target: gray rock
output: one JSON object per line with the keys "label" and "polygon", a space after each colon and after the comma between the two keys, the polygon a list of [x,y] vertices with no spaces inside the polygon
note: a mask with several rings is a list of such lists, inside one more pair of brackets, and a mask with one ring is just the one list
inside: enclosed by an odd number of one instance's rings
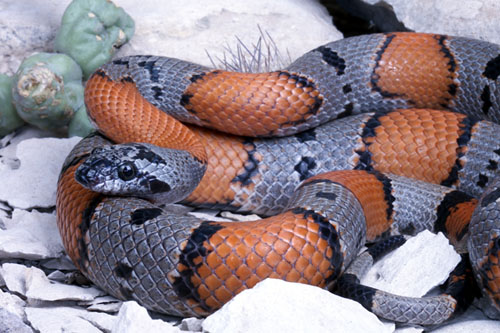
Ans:
{"label": "gray rock", "polygon": [[364,309],[359,303],[340,297],[320,288],[298,283],[292,283],[274,279],[267,279],[257,284],[254,288],[242,292],[216,312],[205,319],[202,325],[204,330],[212,333],[223,332],[357,332],[387,332],[387,329],[374,314]]}
{"label": "gray rock", "polygon": [[52,272],[46,277],[52,281],[64,282],[68,280],[68,275],[58,270]]}
{"label": "gray rock", "polygon": [[74,271],[76,268],[68,256],[62,256],[62,257],[51,259],[41,262],[41,266],[42,266],[49,269],[70,270]]}
{"label": "gray rock", "polygon": [[32,333],[33,329],[24,323],[22,319],[16,315],[8,311],[0,306],[0,332],[5,333]]}
{"label": "gray rock", "polygon": [[203,319],[201,319],[192,317],[190,318],[184,318],[179,326],[182,331],[201,332],[202,332],[202,327]]}

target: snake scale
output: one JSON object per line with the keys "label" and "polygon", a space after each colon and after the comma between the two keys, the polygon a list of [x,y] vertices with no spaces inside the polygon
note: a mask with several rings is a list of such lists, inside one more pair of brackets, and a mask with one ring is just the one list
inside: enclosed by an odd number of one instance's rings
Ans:
{"label": "snake scale", "polygon": [[[151,310],[179,316],[204,316],[216,310],[241,291],[268,277],[332,288],[356,300],[381,317],[400,322],[435,324],[450,318],[462,302],[456,286],[469,286],[465,268],[450,277],[450,286],[440,297],[406,298],[359,285],[354,267],[361,246],[402,233],[413,234],[424,229],[443,231],[457,248],[467,252],[476,282],[495,308],[500,311],[500,200],[500,126],[500,47],[484,41],[440,35],[413,33],[390,33],[351,37],[313,49],[283,70],[266,73],[237,73],[211,69],[177,59],[153,56],[131,56],[115,60],[96,71],[86,84],[85,100],[89,114],[101,133],[83,139],[66,158],[58,183],[57,204],[58,224],[67,253],[80,270],[97,285],[120,299],[134,299]],[[268,217],[258,221],[237,223],[203,221],[189,215],[174,215],[157,204],[181,200],[186,204],[258,213]],[[158,166],[167,177],[162,179],[150,165]],[[145,189],[153,194],[140,194],[137,188]]]}

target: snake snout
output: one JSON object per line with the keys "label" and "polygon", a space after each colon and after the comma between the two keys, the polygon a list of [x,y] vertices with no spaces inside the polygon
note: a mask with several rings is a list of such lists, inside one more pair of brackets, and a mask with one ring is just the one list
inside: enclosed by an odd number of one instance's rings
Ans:
{"label": "snake snout", "polygon": [[76,181],[82,185],[82,186],[87,187],[90,185],[89,179],[87,176],[90,170],[89,168],[83,165],[79,166],[81,167],[78,167],[75,173],[75,177]]}
{"label": "snake snout", "polygon": [[99,182],[99,176],[104,170],[110,166],[110,162],[104,158],[97,158],[99,159],[88,160],[79,166],[75,172],[75,178],[78,183],[87,188],[92,189],[92,185]]}

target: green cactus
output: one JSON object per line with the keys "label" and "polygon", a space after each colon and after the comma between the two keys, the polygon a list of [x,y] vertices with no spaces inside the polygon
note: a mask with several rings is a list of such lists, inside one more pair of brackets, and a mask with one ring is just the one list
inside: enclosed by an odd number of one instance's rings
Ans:
{"label": "green cactus", "polygon": [[130,40],[134,32],[134,21],[123,9],[118,7],[112,2],[108,0],[74,0],[67,8],[62,19],[62,23],[55,40],[55,49],[60,52],[70,55],[81,67],[86,78],[100,66],[110,61],[115,50]]}
{"label": "green cactus", "polygon": [[0,73],[0,137],[5,135],[18,128],[24,124],[24,121],[18,115],[12,102],[12,83],[13,79],[6,75]]}
{"label": "green cactus", "polygon": [[62,131],[76,112],[83,104],[82,72],[77,63],[67,55],[50,53],[37,53],[25,59],[14,76],[12,94],[13,102],[20,117],[27,122],[45,130]]}
{"label": "green cactus", "polygon": [[68,136],[72,137],[73,136],[77,136],[84,137],[95,131],[95,128],[90,121],[89,117],[87,115],[86,108],[87,107],[83,106],[78,109],[69,124],[68,131]]}

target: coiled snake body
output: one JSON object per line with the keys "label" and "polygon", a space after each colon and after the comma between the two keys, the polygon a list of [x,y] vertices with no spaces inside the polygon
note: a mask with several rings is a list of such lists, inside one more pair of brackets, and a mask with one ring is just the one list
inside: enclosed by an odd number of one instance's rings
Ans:
{"label": "coiled snake body", "polygon": [[[468,248],[476,279],[483,292],[500,311],[499,232],[499,196],[500,128],[494,122],[500,122],[500,46],[481,41],[440,35],[409,33],[392,33],[354,37],[327,44],[309,52],[282,71],[254,74],[225,72],[170,58],[139,56],[118,59],[96,71],[87,83],[85,99],[89,114],[102,134],[85,138],[67,157],[59,179],[57,203],[58,223],[66,251],[81,271],[100,287],[122,299],[135,299],[152,310],[180,316],[201,316],[209,314],[243,290],[270,276],[330,288],[337,282],[339,293],[352,297],[377,314],[396,321],[429,324],[439,323],[450,317],[460,301],[449,293],[433,298],[415,299],[399,297],[358,285],[347,269],[366,241],[375,241],[397,233],[414,233],[423,229],[445,232],[457,248]],[[132,142],[149,143],[170,149],[181,171],[175,171],[172,163],[143,144],[127,147],[125,156],[133,162],[114,178],[125,184],[133,178],[165,201],[182,200],[188,204],[227,208],[272,216],[258,221],[232,224],[199,220],[190,216],[178,216],[164,211],[153,202],[133,197],[99,194],[82,187],[93,185],[96,165],[115,169],[113,147],[96,160],[88,157],[95,148],[111,144],[108,140],[117,143]],[[171,175],[168,181],[139,168],[160,163]],[[462,281],[458,272],[453,282]],[[200,126],[230,133],[224,134]]]}

